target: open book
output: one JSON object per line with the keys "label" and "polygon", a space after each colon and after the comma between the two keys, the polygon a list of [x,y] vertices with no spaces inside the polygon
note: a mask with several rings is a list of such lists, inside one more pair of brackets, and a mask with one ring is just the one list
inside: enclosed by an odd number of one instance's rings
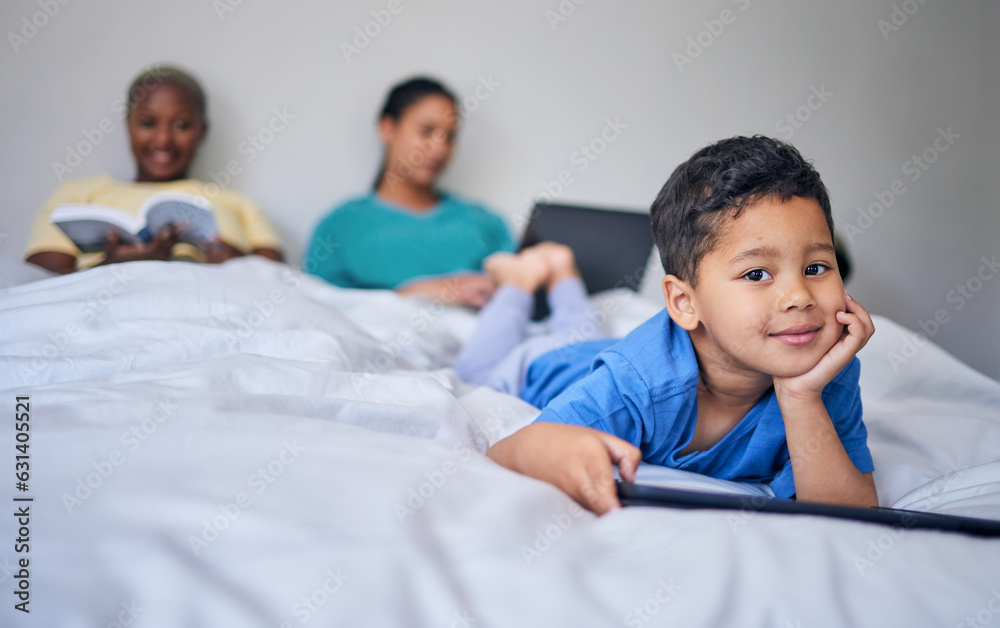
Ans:
{"label": "open book", "polygon": [[50,216],[50,222],[56,224],[74,243],[83,253],[103,251],[109,232],[115,231],[122,243],[149,242],[159,230],[171,224],[181,228],[180,240],[204,249],[207,243],[219,235],[211,204],[206,198],[181,192],[164,192],[150,196],[142,205],[137,216],[119,208],[105,205],[89,203],[58,205]]}

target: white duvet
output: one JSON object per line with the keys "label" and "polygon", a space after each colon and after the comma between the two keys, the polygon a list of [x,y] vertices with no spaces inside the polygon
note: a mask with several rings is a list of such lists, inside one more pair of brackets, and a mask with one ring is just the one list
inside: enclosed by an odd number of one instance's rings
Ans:
{"label": "white duvet", "polygon": [[[30,396],[30,490],[14,490],[15,431],[9,419],[0,430],[0,457],[5,499],[30,495],[30,553],[13,551],[20,526],[10,514],[0,515],[0,623],[4,626],[537,626],[917,626],[1000,625],[1000,541],[810,517],[737,512],[631,508],[597,519],[552,487],[497,467],[482,455],[490,443],[530,421],[537,412],[514,398],[461,384],[447,365],[476,322],[470,313],[379,292],[341,291],[264,259],[243,259],[215,267],[170,263],[135,263],[35,281],[0,291],[0,398],[12,416],[16,396]],[[931,345],[917,346],[903,365],[889,361],[911,334],[886,319],[876,319],[877,333],[862,355],[865,416],[882,504],[1000,519],[1000,386]],[[629,293],[596,296],[619,335],[659,309]],[[644,467],[643,478],[672,484],[753,493],[751,488]],[[30,615],[17,611],[18,558],[29,557]]]}

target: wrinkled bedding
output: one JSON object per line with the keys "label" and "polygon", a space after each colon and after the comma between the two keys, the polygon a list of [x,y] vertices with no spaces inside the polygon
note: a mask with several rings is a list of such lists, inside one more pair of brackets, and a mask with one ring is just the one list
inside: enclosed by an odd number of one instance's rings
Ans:
{"label": "wrinkled bedding", "polygon": [[[0,516],[3,626],[271,626],[329,625],[346,626],[955,626],[968,620],[1000,621],[1000,541],[820,518],[727,511],[631,508],[597,519],[550,486],[502,469],[482,455],[491,443],[531,421],[538,412],[515,398],[461,383],[447,366],[476,323],[471,312],[380,292],[342,291],[266,259],[240,259],[218,267],[152,262],[103,267],[65,277],[33,278],[0,292],[0,387],[11,410],[16,396],[31,397],[31,614],[13,610],[16,521]],[[886,319],[876,317],[877,333],[862,353],[862,395],[882,505],[1000,519],[1000,386],[928,343],[902,366],[887,359],[912,333]],[[660,307],[626,291],[594,296],[615,334],[624,334]],[[641,478],[665,484],[759,495],[762,489],[644,466]],[[9,424],[0,435],[10,485],[15,432]]]}

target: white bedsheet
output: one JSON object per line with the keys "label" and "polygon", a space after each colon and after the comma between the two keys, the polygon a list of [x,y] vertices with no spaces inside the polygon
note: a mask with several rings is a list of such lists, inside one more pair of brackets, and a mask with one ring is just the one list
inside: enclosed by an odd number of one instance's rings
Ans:
{"label": "white bedsheet", "polygon": [[[732,512],[631,508],[600,519],[585,513],[553,487],[498,468],[482,455],[489,444],[531,420],[537,412],[514,398],[461,384],[446,366],[475,323],[471,314],[383,293],[338,290],[264,259],[243,259],[219,267],[140,262],[28,283],[0,292],[0,386],[11,409],[17,394],[31,397],[31,615],[13,611],[14,519],[0,515],[2,626],[107,626],[135,619],[135,626],[691,626],[956,626],[968,620],[1000,623],[1000,541],[815,518]],[[863,394],[881,503],[1000,519],[1000,387],[929,344],[894,371],[888,357],[910,333],[880,318],[876,335],[863,353]],[[618,292],[596,298],[622,334],[659,307]],[[13,429],[8,421],[0,434],[9,498],[13,496]],[[646,467],[646,477],[688,486],[700,479]],[[703,480],[701,486],[754,493],[754,488]]]}

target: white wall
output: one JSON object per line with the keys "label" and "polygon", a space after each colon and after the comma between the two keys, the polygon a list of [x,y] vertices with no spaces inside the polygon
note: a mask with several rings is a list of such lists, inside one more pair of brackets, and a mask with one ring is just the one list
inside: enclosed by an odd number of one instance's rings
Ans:
{"label": "white wall", "polygon": [[[70,175],[76,178],[106,172],[125,179],[134,173],[122,124],[112,105],[136,73],[150,64],[168,60],[195,70],[209,90],[212,131],[193,172],[204,179],[236,159],[243,171],[230,185],[250,195],[268,210],[296,261],[315,222],[337,200],[366,190],[380,160],[373,119],[389,84],[419,71],[441,77],[465,98],[485,79],[500,83],[465,121],[457,157],[446,177],[447,186],[517,217],[565,168],[574,176],[561,199],[645,209],[674,167],[702,145],[728,135],[758,133],[788,137],[775,123],[808,102],[812,87],[830,93],[790,137],[815,162],[830,187],[841,232],[897,178],[907,189],[850,245],[858,271],[849,288],[871,310],[913,328],[942,309],[949,318],[933,340],[989,375],[1000,377],[1000,279],[985,282],[970,301],[949,292],[975,275],[983,257],[1000,256],[997,105],[1000,100],[1000,9],[988,0],[958,2],[883,0],[855,3],[750,0],[693,2],[562,0],[575,11],[552,28],[545,11],[559,11],[559,1],[399,0],[402,9],[358,55],[346,60],[339,43],[349,41],[389,0],[362,2],[231,0],[118,1],[8,0],[0,5],[2,93],[0,175],[5,193],[0,226],[0,254],[20,256],[31,220],[58,182],[51,166],[106,117],[114,129]],[[296,117],[252,162],[239,150],[240,142],[264,128],[276,107]],[[914,182],[902,170],[911,156],[932,147],[940,127],[961,136]],[[628,126],[584,172],[573,151],[599,136],[609,117]],[[46,3],[60,8],[31,38],[14,45],[10,40]],[[680,69],[674,56],[699,37],[710,44]],[[916,12],[884,37],[877,21],[890,22],[894,6]],[[731,19],[716,37],[704,31],[725,9]],[[216,7],[237,4],[220,18]]]}

